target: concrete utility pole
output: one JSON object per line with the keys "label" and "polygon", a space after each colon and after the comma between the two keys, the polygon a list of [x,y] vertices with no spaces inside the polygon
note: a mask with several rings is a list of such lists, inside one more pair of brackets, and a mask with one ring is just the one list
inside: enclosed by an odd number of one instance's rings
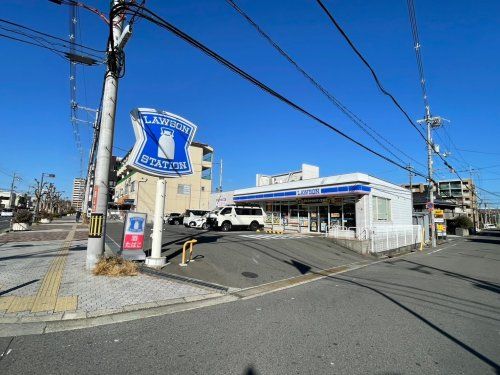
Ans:
{"label": "concrete utility pole", "polygon": [[222,192],[222,184],[223,168],[223,162],[222,157],[220,161],[219,178],[219,184],[218,191],[221,192]]}
{"label": "concrete utility pole", "polygon": [[413,171],[413,167],[410,165],[408,165],[409,177],[410,193],[412,194],[410,195],[411,201],[411,205],[412,213],[414,212],[413,201],[413,175],[414,177]]}
{"label": "concrete utility pole", "polygon": [[427,125],[427,133],[428,173],[428,186],[429,200],[431,207],[430,214],[430,218],[431,232],[430,230],[431,238],[431,247],[434,248],[436,247],[436,236],[434,211],[434,186],[432,177],[433,175],[433,156],[431,132],[430,111],[428,105],[426,108],[426,118],[425,118]]}
{"label": "concrete utility pole", "polygon": [[433,153],[435,152],[439,153],[438,146],[433,143],[432,136],[431,132],[433,128],[437,128],[441,126],[442,122],[442,117],[432,117],[430,113],[430,107],[426,101],[425,109],[426,107],[426,114],[424,119],[416,122],[420,123],[425,122],[427,127],[427,149],[428,171],[428,186],[429,202],[432,208],[433,209],[429,209],[430,220],[429,220],[431,227],[430,233],[431,235],[431,247],[436,247],[436,233],[434,211],[434,194],[433,171]]}
{"label": "concrete utility pole", "polygon": [[[15,199],[13,197],[15,187],[15,183],[16,179],[19,180],[21,179],[17,176],[16,177],[16,173],[14,172],[11,185],[9,197],[9,208],[11,208],[12,209],[14,204],[15,204]],[[13,199],[14,201],[13,203]]]}
{"label": "concrete utility pole", "polygon": [[[124,19],[121,14],[115,14],[113,18],[108,21],[112,23],[112,32],[110,44],[108,46],[108,65],[105,80],[101,120],[99,131],[99,142],[97,151],[93,193],[92,209],[87,250],[86,266],[88,270],[92,270],[104,252],[105,237],[108,197],[109,174],[112,155],[118,85],[118,81],[121,68],[119,55],[128,39],[127,36],[122,35],[122,27]],[[112,6],[118,5],[122,0],[112,0]],[[126,30],[129,36],[131,32],[128,27]]]}

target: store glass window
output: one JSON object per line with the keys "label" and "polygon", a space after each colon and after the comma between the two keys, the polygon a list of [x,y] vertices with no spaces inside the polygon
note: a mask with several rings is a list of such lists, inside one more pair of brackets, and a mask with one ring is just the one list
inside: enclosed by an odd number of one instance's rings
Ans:
{"label": "store glass window", "polygon": [[373,217],[375,221],[391,221],[390,199],[379,197],[373,197],[373,203],[372,207],[373,213]]}

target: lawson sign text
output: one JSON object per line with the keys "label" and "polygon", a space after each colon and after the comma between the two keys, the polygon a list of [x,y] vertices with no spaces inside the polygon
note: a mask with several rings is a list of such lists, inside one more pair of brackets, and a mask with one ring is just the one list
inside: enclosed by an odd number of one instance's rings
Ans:
{"label": "lawson sign text", "polygon": [[192,174],[192,167],[188,150],[198,126],[179,116],[168,112],[151,109],[140,108],[131,112],[131,117],[136,137],[136,142],[129,158],[128,165],[147,174],[162,177],[178,177],[184,175]]}

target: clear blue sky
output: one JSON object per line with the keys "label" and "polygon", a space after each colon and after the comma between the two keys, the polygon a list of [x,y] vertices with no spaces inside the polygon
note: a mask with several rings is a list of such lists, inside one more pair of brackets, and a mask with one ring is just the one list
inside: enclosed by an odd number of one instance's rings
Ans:
{"label": "clear blue sky", "polygon": [[[167,32],[143,20],[136,23],[133,36],[126,47],[126,76],[120,81],[115,146],[127,149],[135,142],[128,112],[135,107],[153,107],[176,113],[199,125],[196,141],[214,145],[217,159],[224,158],[224,190],[253,186],[256,173],[276,173],[298,169],[303,162],[319,165],[322,176],[360,171],[398,183],[407,183],[408,174],[376,158],[261,91]],[[450,144],[449,135],[458,148],[499,154],[500,76],[498,65],[500,54],[499,2],[494,0],[478,2],[415,0],[432,113],[451,120],[446,133],[439,129],[441,149],[452,151],[451,164],[462,170],[466,162],[477,168],[497,166],[480,170],[480,187],[500,193],[500,155],[459,152]],[[79,176],[79,160],[69,119],[69,68],[67,62],[50,51],[0,38],[1,97],[2,157],[0,163],[0,188],[11,186],[8,175],[18,171],[23,179],[18,188],[24,190],[43,172],[56,173],[56,185],[69,195],[73,178]],[[356,114],[419,162],[425,163],[425,145],[399,112],[377,89],[368,71],[355,56],[313,0],[259,1],[240,0],[238,4],[311,74]],[[262,39],[224,0],[196,1],[150,1],[147,6],[267,84],[354,137],[385,153],[315,89]],[[372,64],[384,84],[398,99],[414,119],[423,117],[423,108],[405,0],[369,1],[330,1],[324,1],[351,38]],[[1,17],[65,38],[68,34],[68,8],[45,1],[3,0]],[[78,100],[81,105],[97,108],[104,70],[102,66],[78,69]],[[104,50],[108,28],[96,15],[80,9],[80,43]],[[79,125],[86,155],[90,146],[91,131],[87,125]],[[87,0],[88,4],[98,7],[107,13],[108,1]],[[439,177],[450,178],[450,174],[441,169]],[[116,155],[124,155],[123,150],[115,149]],[[500,201],[499,197],[487,197],[493,201]]]}

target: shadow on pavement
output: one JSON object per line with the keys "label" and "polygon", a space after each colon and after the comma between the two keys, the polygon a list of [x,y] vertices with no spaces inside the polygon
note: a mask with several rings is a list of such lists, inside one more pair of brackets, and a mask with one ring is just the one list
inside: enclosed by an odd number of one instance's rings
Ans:
{"label": "shadow on pavement", "polygon": [[494,369],[497,374],[500,374],[500,366],[495,362],[486,356],[477,351],[430,321],[410,308],[385,293],[379,290],[374,287],[363,284],[356,281],[347,279],[342,277],[328,276],[327,279],[331,280],[348,282],[349,283],[371,291],[383,297],[407,312],[428,326],[476,357]]}
{"label": "shadow on pavement", "polygon": [[29,285],[34,283],[40,280],[41,279],[36,279],[19,285],[3,291],[0,291],[0,296],[7,294],[13,291]]}

